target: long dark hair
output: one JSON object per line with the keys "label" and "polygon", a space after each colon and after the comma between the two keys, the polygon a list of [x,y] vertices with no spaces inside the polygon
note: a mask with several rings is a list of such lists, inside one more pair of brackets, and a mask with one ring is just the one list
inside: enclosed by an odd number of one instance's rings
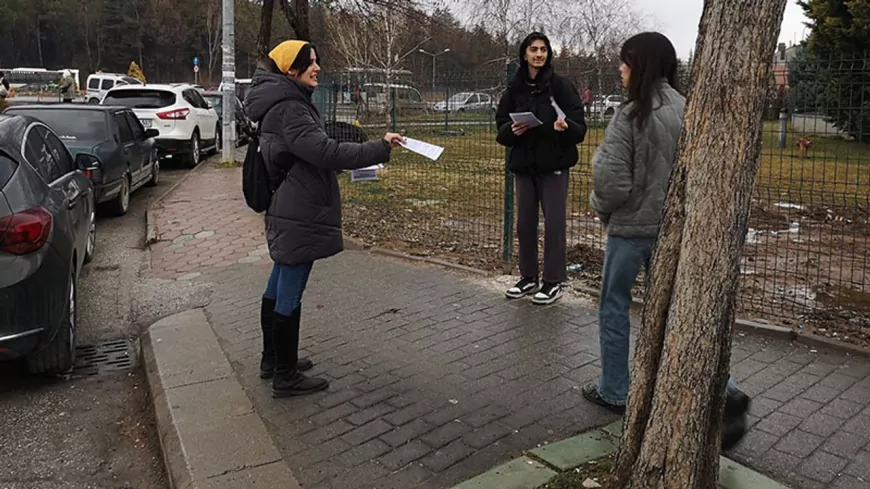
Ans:
{"label": "long dark hair", "polygon": [[675,89],[679,90],[677,75],[678,63],[675,49],[669,39],[661,33],[655,32],[646,32],[631,37],[622,45],[619,59],[631,69],[628,86],[628,101],[633,103],[634,107],[628,115],[630,120],[635,120],[641,128],[646,122],[653,110],[654,100],[659,89],[660,80],[664,79]]}
{"label": "long dark hair", "polygon": [[535,41],[539,40],[545,43],[547,50],[547,58],[544,67],[545,70],[551,67],[553,56],[553,52],[550,40],[546,35],[540,32],[532,32],[521,42],[519,49],[519,59],[520,67],[519,71],[526,79],[528,76],[528,62],[525,57],[527,48]]}

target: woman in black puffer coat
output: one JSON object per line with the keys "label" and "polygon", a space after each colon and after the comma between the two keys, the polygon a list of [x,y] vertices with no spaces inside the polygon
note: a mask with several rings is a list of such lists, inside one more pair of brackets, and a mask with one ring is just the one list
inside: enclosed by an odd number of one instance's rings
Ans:
{"label": "woman in black puffer coat", "polygon": [[361,143],[341,143],[329,138],[312,98],[320,70],[314,46],[304,41],[291,40],[282,43],[269,53],[269,61],[255,72],[250,90],[245,99],[246,114],[261,127],[260,147],[275,193],[265,218],[268,247],[274,265],[261,305],[261,322],[263,333],[263,355],[261,361],[261,378],[272,378],[273,397],[304,395],[326,389],[329,383],[324,379],[304,376],[301,372],[314,366],[310,360],[298,358],[302,298],[314,261],[337,254],[344,248],[341,227],[341,199],[336,172],[342,170],[356,169],[388,162],[392,149],[403,140],[399,134],[387,133],[383,139]]}

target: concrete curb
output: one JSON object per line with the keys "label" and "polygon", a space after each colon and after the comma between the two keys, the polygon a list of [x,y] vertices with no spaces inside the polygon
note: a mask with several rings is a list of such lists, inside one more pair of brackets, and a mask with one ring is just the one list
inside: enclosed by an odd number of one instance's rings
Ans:
{"label": "concrete curb", "polygon": [[[578,467],[616,452],[622,429],[622,419],[609,425],[596,429],[528,451],[522,456],[459,484],[452,489],[535,489],[562,473],[569,472]],[[730,459],[720,456],[719,484],[723,489],[787,489],[787,487],[757,472]]]}
{"label": "concrete curb", "polygon": [[207,163],[211,158],[204,159],[195,167],[191,169],[173,185],[149,204],[146,210],[145,219],[146,217],[146,223],[145,246],[147,247],[155,243],[159,240],[158,227],[155,216],[155,210],[159,204],[161,206],[164,199]]}
{"label": "concrete curb", "polygon": [[427,263],[450,269],[467,273],[486,277],[492,275],[492,273],[479,269],[462,265],[436,258],[417,256],[405,253],[368,245],[359,239],[344,235],[344,240],[347,249],[367,251],[374,254],[416,262]]}
{"label": "concrete curb", "polygon": [[174,489],[226,489],[242,487],[285,489],[300,489],[299,485],[286,465],[260,417],[235,376],[202,309],[193,309],[163,319],[152,325],[142,339],[142,356],[154,408],[160,442],[170,487]]}

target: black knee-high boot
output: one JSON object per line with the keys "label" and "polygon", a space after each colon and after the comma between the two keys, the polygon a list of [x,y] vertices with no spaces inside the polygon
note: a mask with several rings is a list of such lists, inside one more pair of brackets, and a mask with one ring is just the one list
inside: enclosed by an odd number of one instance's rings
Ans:
{"label": "black knee-high boot", "polygon": [[[272,379],[275,369],[275,351],[273,335],[274,327],[274,311],[276,303],[275,299],[270,299],[263,297],[261,304],[260,319],[263,338],[263,347],[260,365],[260,379]],[[313,362],[306,358],[300,358],[297,363],[297,369],[301,371],[305,371],[313,368]]]}
{"label": "black knee-high boot", "polygon": [[298,350],[300,334],[301,308],[297,308],[289,317],[274,312],[274,323],[273,338],[275,349],[275,373],[272,382],[272,395],[276,398],[305,395],[324,390],[330,385],[327,380],[315,377],[307,377],[301,373],[297,366],[298,360]]}

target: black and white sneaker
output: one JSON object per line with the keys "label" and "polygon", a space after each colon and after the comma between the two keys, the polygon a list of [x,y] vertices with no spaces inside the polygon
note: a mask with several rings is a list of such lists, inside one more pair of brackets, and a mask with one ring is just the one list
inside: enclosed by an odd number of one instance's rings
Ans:
{"label": "black and white sneaker", "polygon": [[562,285],[557,283],[545,283],[541,288],[534,296],[532,302],[538,305],[548,305],[557,301],[563,295]]}
{"label": "black and white sneaker", "polygon": [[537,292],[540,288],[540,286],[536,278],[524,277],[512,287],[505,292],[506,297],[513,299],[518,299]]}

